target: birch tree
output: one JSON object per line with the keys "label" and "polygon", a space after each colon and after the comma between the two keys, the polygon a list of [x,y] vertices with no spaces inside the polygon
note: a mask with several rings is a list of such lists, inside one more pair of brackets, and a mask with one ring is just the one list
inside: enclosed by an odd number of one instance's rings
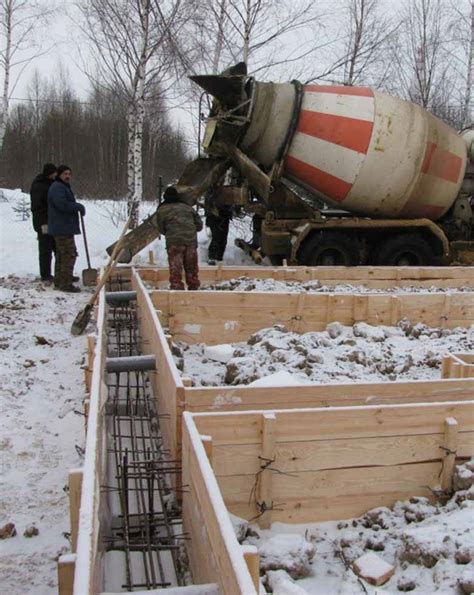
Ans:
{"label": "birch tree", "polygon": [[41,40],[35,35],[40,27],[46,27],[48,18],[53,10],[50,4],[48,10],[41,2],[34,0],[0,0],[0,69],[3,77],[2,98],[0,110],[0,155],[3,148],[3,142],[8,121],[9,105],[10,99],[26,67],[35,59],[46,51]]}
{"label": "birch tree", "polygon": [[452,92],[453,77],[452,61],[446,52],[449,26],[441,0],[412,0],[406,3],[401,14],[403,23],[398,43],[395,47],[392,56],[397,67],[399,91],[404,97],[432,111],[441,115]]}
{"label": "birch tree", "polygon": [[128,106],[127,120],[128,124],[128,197],[129,212],[133,214],[133,224],[138,224],[139,206],[143,192],[142,172],[143,128],[147,97],[150,89],[160,83],[163,91],[171,82],[171,76],[175,64],[174,43],[173,37],[178,27],[186,21],[184,0],[170,0],[164,3],[157,0],[84,0],[80,5],[84,20],[84,31],[93,50],[95,61],[95,72],[87,72],[97,88],[110,89],[119,89],[126,98]]}
{"label": "birch tree", "polygon": [[318,4],[311,0],[302,0],[291,3],[284,0],[204,0],[197,5],[193,20],[194,33],[190,37],[199,39],[203,47],[207,49],[202,58],[192,58],[192,71],[218,72],[232,64],[243,61],[248,65],[249,72],[256,74],[279,66],[297,63],[315,50],[314,31],[320,19]]}
{"label": "birch tree", "polygon": [[474,2],[470,0],[461,2],[459,0],[453,2],[451,7],[453,16],[450,28],[451,38],[446,51],[449,55],[453,69],[456,73],[459,81],[460,109],[460,127],[464,128],[472,125],[474,116],[472,103],[473,99],[473,93],[474,75],[473,71],[474,65]]}
{"label": "birch tree", "polygon": [[333,39],[326,39],[327,43],[322,46],[322,54],[326,58],[320,61],[328,65],[324,68],[316,71],[307,78],[307,82],[322,81],[347,85],[370,85],[378,88],[383,87],[391,72],[389,54],[389,49],[400,25],[400,20],[393,15],[389,18],[380,0],[344,0],[342,7],[338,10],[341,26],[337,36],[332,35]]}

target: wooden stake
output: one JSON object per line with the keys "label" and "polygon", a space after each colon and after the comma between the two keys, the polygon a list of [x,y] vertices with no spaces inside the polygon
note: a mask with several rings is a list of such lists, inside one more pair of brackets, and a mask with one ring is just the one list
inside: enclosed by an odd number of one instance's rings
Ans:
{"label": "wooden stake", "polygon": [[90,405],[90,399],[86,397],[83,402],[84,421],[85,429],[85,434],[87,434],[87,428],[89,415]]}
{"label": "wooden stake", "polygon": [[184,387],[191,387],[193,386],[193,382],[191,378],[183,376],[181,379]]}
{"label": "wooden stake", "polygon": [[456,453],[458,442],[458,421],[454,418],[450,417],[445,419],[445,432],[444,445],[445,451],[442,464],[441,481],[441,488],[447,492],[451,492],[453,485],[453,475],[456,458]]}
{"label": "wooden stake", "polygon": [[260,579],[259,556],[256,546],[244,545],[246,546],[242,546],[244,558],[246,563],[257,593],[260,592]]}
{"label": "wooden stake", "polygon": [[73,595],[76,554],[68,554],[59,557],[57,565],[58,579],[58,591],[59,595]]}
{"label": "wooden stake", "polygon": [[[271,466],[275,457],[276,435],[275,437],[276,427],[276,415],[273,413],[262,414],[262,443],[261,466]],[[258,502],[263,503],[267,508],[271,508],[273,495],[272,484],[272,471],[269,469],[263,469],[260,474],[257,495]],[[272,515],[271,510],[267,510],[259,517],[258,522],[260,527],[265,529],[270,528],[272,521]]]}
{"label": "wooden stake", "polygon": [[154,251],[150,250],[148,252],[148,261],[150,265],[155,265]]}
{"label": "wooden stake", "polygon": [[442,365],[441,378],[444,379],[450,378],[450,372],[452,363],[452,359],[450,355],[443,356]]}
{"label": "wooden stake", "polygon": [[71,549],[74,554],[76,552],[78,535],[80,506],[83,474],[83,468],[79,468],[77,469],[73,469],[69,471],[68,481],[69,489],[69,506],[70,518],[71,540]]}

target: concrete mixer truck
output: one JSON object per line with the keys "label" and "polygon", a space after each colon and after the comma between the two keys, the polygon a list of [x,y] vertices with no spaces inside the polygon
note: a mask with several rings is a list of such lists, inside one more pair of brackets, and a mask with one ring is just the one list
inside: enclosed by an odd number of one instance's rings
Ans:
{"label": "concrete mixer truck", "polygon": [[[445,264],[454,261],[469,262],[474,249],[474,222],[472,197],[474,185],[474,132],[470,130],[460,134],[420,106],[366,87],[304,85],[296,81],[289,83],[258,82],[247,75],[245,64],[240,63],[221,74],[189,77],[213,98],[202,145],[207,156],[189,163],[178,182],[178,189],[192,203],[211,187],[214,203],[238,205],[254,216],[254,236],[247,246],[250,252],[268,256],[275,265],[285,259],[290,263],[306,265],[394,265],[399,266]],[[152,216],[131,234],[126,260],[157,235]],[[234,186],[222,185],[223,175],[230,167],[239,174],[240,183]]]}

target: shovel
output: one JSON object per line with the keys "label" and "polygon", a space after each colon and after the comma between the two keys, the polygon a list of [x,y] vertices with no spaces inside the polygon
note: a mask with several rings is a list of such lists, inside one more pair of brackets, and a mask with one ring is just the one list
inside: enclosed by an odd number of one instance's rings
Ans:
{"label": "shovel", "polygon": [[94,304],[101,290],[107,281],[114,268],[115,265],[126,242],[126,232],[133,218],[130,216],[126,223],[122,232],[115,246],[98,284],[91,298],[84,308],[78,313],[71,326],[71,333],[76,336],[81,335],[86,328],[89,322]]}
{"label": "shovel", "polygon": [[80,213],[80,218],[82,233],[84,240],[85,249],[88,267],[82,271],[82,281],[84,286],[92,286],[96,285],[98,272],[96,268],[91,268],[90,257],[89,253],[84,220],[82,213]]}

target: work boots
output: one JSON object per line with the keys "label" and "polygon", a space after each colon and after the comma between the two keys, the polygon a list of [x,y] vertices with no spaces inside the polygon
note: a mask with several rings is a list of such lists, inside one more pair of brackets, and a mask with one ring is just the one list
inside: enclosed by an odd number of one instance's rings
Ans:
{"label": "work boots", "polygon": [[55,290],[56,288],[57,290],[69,293],[77,293],[81,292],[81,289],[78,287],[71,284],[72,285],[59,286],[55,286]]}

